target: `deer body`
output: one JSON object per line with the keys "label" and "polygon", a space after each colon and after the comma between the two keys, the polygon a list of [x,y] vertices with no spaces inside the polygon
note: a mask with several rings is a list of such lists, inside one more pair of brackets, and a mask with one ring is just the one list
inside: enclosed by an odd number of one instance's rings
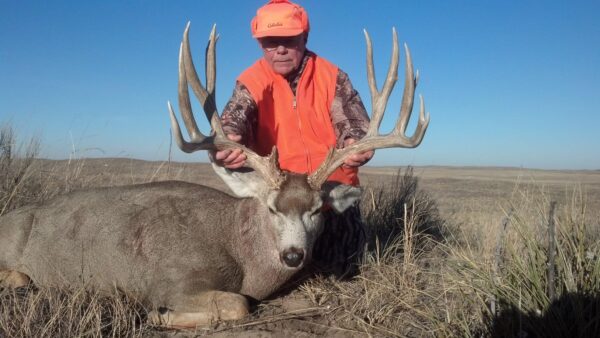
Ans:
{"label": "deer body", "polygon": [[[208,290],[219,290],[244,294],[260,300],[272,293],[297,270],[284,268],[281,262],[269,221],[267,208],[254,198],[237,198],[205,186],[181,182],[162,182],[139,185],[96,189],[72,193],[54,199],[43,205],[22,208],[0,218],[0,269],[16,270],[25,273],[39,286],[89,285],[108,291],[117,288],[133,292],[150,305],[170,307],[179,297]],[[204,201],[201,208],[197,202]]]}

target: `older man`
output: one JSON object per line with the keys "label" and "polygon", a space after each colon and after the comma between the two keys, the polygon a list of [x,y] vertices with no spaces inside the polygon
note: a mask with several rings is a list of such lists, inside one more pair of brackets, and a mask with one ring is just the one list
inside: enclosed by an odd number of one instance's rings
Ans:
{"label": "older man", "polygon": [[[272,0],[258,10],[251,24],[252,34],[257,40],[264,55],[239,76],[232,96],[225,108],[222,117],[224,129],[230,139],[244,144],[261,155],[268,155],[274,145],[279,149],[280,168],[298,173],[311,173],[321,164],[331,147],[342,148],[363,137],[368,127],[369,119],[358,93],[354,90],[347,75],[336,66],[306,48],[309,31],[309,23],[306,11],[300,6],[286,0]],[[340,275],[347,273],[359,257],[365,242],[365,234],[357,205],[341,215],[335,215],[332,210],[326,212],[325,229],[315,246],[313,257],[317,266]],[[366,163],[373,155],[373,150],[348,157],[342,166],[329,177],[330,181],[358,186],[358,167]],[[217,163],[229,169],[237,169],[244,165],[246,157],[240,150],[215,152],[214,157]]]}

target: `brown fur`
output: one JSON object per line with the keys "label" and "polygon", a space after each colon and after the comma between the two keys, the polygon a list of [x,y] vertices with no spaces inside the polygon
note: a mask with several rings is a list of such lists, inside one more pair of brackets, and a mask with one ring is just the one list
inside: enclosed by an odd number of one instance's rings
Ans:
{"label": "brown fur", "polygon": [[285,214],[289,214],[293,213],[298,214],[307,210],[309,210],[317,203],[316,199],[319,197],[309,186],[305,176],[288,173],[288,178],[282,185],[280,193],[275,201],[275,205],[278,211]]}

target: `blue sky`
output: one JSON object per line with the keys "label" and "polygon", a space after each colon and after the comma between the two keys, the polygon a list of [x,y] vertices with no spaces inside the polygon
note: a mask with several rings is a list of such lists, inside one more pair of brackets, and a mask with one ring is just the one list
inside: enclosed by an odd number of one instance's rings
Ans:
{"label": "blue sky", "polygon": [[[368,30],[373,40],[378,81],[383,81],[389,63],[392,27],[396,27],[400,41],[408,43],[422,78],[416,92],[423,94],[432,121],[423,142],[418,149],[378,150],[372,165],[441,165],[510,166],[555,169],[600,169],[600,1],[334,1],[298,0],[309,12],[311,27],[308,47],[347,71],[370,111],[370,96],[366,82],[364,27]],[[36,134],[43,139],[43,156],[53,158],[115,156],[156,160],[167,160],[170,140],[166,102],[177,100],[177,55],[183,29],[188,20],[192,22],[191,43],[197,65],[203,65],[202,52],[212,24],[216,23],[220,37],[217,56],[217,104],[222,109],[230,95],[237,75],[262,55],[249,30],[249,22],[263,0],[227,1],[0,1],[0,123],[11,123],[22,140]],[[403,70],[384,118],[383,131],[389,131],[399,111]],[[185,154],[173,148],[174,160],[206,161],[205,153]],[[201,110],[196,109],[198,120],[204,119]]]}

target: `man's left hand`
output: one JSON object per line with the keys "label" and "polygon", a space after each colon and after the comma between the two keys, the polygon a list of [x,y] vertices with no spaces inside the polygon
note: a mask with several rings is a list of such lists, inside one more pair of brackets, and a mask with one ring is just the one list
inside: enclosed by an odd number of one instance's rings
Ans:
{"label": "man's left hand", "polygon": [[[344,160],[343,167],[348,168],[352,168],[361,166],[365,164],[372,158],[374,154],[373,150],[363,152],[354,154],[349,156]],[[356,140],[351,138],[347,138],[349,139],[344,140],[344,148],[356,142]]]}

